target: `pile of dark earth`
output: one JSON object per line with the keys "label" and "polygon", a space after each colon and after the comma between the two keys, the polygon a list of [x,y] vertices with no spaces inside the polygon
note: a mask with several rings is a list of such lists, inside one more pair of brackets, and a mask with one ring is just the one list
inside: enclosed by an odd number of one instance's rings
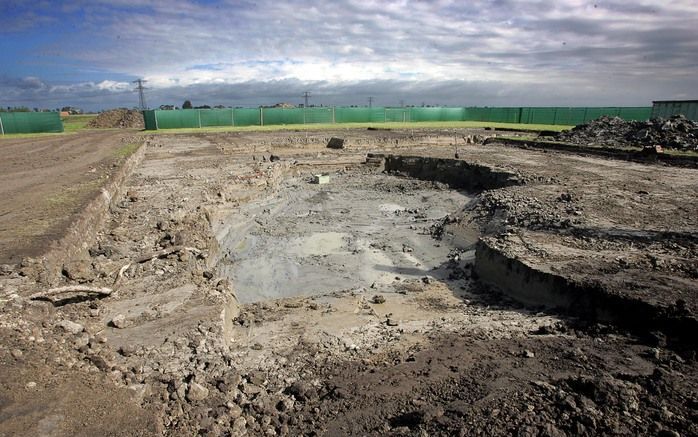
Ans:
{"label": "pile of dark earth", "polygon": [[144,123],[143,114],[139,111],[122,108],[103,112],[93,119],[86,125],[90,128],[129,128],[142,129],[145,127]]}
{"label": "pile of dark earth", "polygon": [[582,145],[594,145],[616,147],[642,147],[659,145],[664,148],[698,151],[698,122],[690,120],[681,115],[676,115],[667,119],[657,118],[646,121],[627,121],[617,117],[603,116],[586,124],[577,126],[571,130],[562,132],[554,138],[558,141]]}

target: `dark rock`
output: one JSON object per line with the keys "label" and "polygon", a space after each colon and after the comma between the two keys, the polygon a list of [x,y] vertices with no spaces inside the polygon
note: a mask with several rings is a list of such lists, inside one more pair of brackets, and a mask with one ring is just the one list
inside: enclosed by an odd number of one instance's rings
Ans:
{"label": "dark rock", "polygon": [[301,381],[296,381],[290,386],[286,389],[286,393],[294,396],[296,400],[301,401],[311,400],[317,398],[317,393],[314,387],[308,383]]}
{"label": "dark rock", "polygon": [[332,137],[327,144],[327,148],[338,149],[344,149],[344,144],[345,140],[340,138],[334,137]]}

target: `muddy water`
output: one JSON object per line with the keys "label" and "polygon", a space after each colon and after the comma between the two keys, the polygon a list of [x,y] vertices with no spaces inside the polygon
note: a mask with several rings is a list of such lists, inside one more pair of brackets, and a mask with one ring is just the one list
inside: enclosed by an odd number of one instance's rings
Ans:
{"label": "muddy water", "polygon": [[421,277],[428,275],[445,262],[452,246],[447,240],[435,241],[428,231],[434,221],[463,207],[470,200],[466,194],[431,183],[379,174],[331,174],[329,184],[318,185],[299,178],[285,181],[275,195],[246,205],[230,217],[231,230],[221,243],[227,255],[219,266],[219,274],[231,278],[240,301],[244,303],[290,296],[318,294],[387,284],[399,278]]}

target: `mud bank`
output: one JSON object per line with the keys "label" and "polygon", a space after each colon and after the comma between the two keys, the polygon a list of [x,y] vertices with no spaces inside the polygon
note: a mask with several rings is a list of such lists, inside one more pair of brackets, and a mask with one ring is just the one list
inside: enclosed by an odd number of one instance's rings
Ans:
{"label": "mud bank", "polygon": [[637,332],[661,331],[680,341],[696,346],[696,339],[694,334],[698,329],[698,321],[678,308],[664,307],[641,300],[614,294],[601,285],[590,281],[576,281],[571,278],[538,269],[494,247],[489,239],[481,239],[477,245],[475,261],[475,271],[482,282],[493,285],[517,300],[526,304],[543,306],[584,318],[593,322],[610,323]]}
{"label": "mud bank", "polygon": [[[550,260],[533,255],[534,263],[516,256],[517,251],[545,254],[552,246],[514,240],[505,244],[494,244],[501,233],[518,236],[527,226],[513,227],[508,224],[519,221],[508,217],[503,205],[493,206],[488,218],[465,217],[463,221],[478,221],[483,235],[478,242],[475,249],[474,272],[481,282],[495,287],[518,301],[530,306],[540,306],[577,316],[592,322],[608,323],[639,333],[659,331],[680,342],[695,346],[697,341],[692,334],[698,327],[698,320],[678,292],[679,300],[657,288],[657,296],[644,292],[633,292],[633,286],[642,290],[661,284],[663,280],[649,271],[634,271],[626,280],[626,289],[618,289],[617,281],[604,279],[604,270],[611,271],[614,267],[606,265],[591,251],[584,255],[586,263],[592,263],[587,276],[582,271],[555,272],[550,269]],[[516,174],[485,165],[475,164],[460,160],[428,157],[387,155],[385,159],[385,171],[405,175],[419,179],[443,182],[452,187],[464,189],[471,194],[488,193],[522,184],[521,178]],[[540,231],[554,239],[583,240],[588,233],[583,222],[548,227],[544,221],[539,221]],[[650,233],[651,236],[634,243],[668,245],[679,243],[687,239],[668,238],[671,232]],[[528,208],[524,203],[538,201],[524,198],[510,208],[522,209],[518,216]],[[558,245],[579,259],[578,249]],[[479,199],[469,209],[484,208]],[[633,250],[633,240],[629,242],[627,250]],[[456,232],[472,232],[467,227]],[[693,297],[687,289],[683,295]],[[652,252],[643,256],[653,258]],[[689,264],[684,269],[692,272]],[[569,253],[560,252],[565,258]]]}
{"label": "mud bank", "polygon": [[55,283],[60,275],[63,265],[69,260],[73,259],[86,251],[94,242],[97,234],[114,203],[122,198],[125,190],[125,182],[139,165],[145,155],[147,146],[143,142],[134,153],[130,155],[104,185],[97,196],[89,203],[67,230],[64,237],[53,243],[46,253],[41,258],[43,269],[42,274],[46,275],[46,282]]}
{"label": "mud bank", "polygon": [[469,163],[465,161],[456,159],[429,158],[413,156],[404,156],[388,155],[385,159],[385,171],[404,174],[417,179],[443,182],[455,189],[461,189],[471,192],[476,192],[521,184],[520,180],[516,174],[500,170],[493,169],[492,167]]}

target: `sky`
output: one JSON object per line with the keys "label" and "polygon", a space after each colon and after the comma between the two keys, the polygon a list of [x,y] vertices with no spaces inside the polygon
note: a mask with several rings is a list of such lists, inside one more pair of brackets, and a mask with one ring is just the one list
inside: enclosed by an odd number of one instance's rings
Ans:
{"label": "sky", "polygon": [[698,0],[449,0],[419,1],[355,0],[309,1],[255,0],[0,0],[0,107],[21,105],[42,108],[76,106],[90,111],[139,105],[132,80],[147,79],[146,101],[150,108],[165,104],[180,106],[188,98],[194,105],[257,106],[282,102],[303,103],[302,92],[310,91],[310,105],[367,105],[370,96],[374,106],[422,105],[461,106],[650,106],[652,100],[698,99]]}

